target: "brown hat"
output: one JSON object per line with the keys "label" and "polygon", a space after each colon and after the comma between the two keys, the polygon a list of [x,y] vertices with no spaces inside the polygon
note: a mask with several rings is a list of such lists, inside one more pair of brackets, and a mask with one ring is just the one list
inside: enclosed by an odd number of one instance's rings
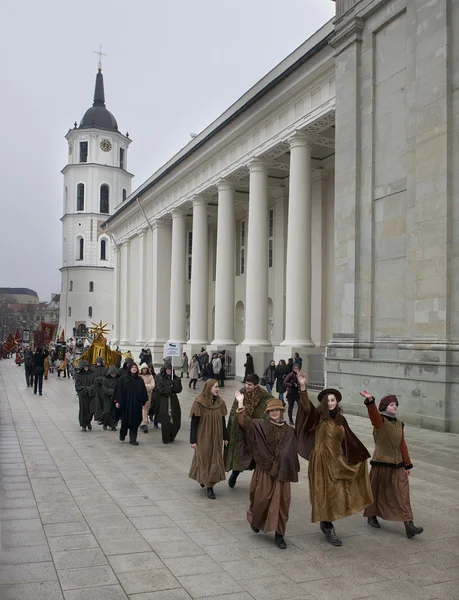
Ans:
{"label": "brown hat", "polygon": [[321,402],[324,397],[329,395],[332,394],[335,396],[338,403],[342,400],[342,394],[337,389],[331,388],[324,388],[318,395],[318,401]]}
{"label": "brown hat", "polygon": [[397,406],[399,405],[398,398],[394,395],[386,395],[381,399],[379,404],[379,408],[378,408],[380,412],[385,411],[390,403],[395,402]]}
{"label": "brown hat", "polygon": [[279,410],[284,411],[285,409],[280,400],[276,398],[271,398],[267,403],[267,407],[265,411],[265,413],[267,413],[272,410]]}

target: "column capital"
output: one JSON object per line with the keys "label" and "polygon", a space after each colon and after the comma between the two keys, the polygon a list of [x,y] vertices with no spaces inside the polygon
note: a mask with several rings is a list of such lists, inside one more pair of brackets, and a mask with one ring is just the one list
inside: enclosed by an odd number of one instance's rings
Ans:
{"label": "column capital", "polygon": [[250,173],[255,172],[261,172],[268,173],[268,169],[269,165],[268,162],[260,158],[254,158],[247,164]]}
{"label": "column capital", "polygon": [[310,139],[306,133],[301,131],[296,131],[288,140],[289,145],[291,149],[295,147],[306,147],[310,149],[312,145]]}
{"label": "column capital", "polygon": [[128,247],[130,245],[131,239],[132,238],[128,238],[124,240],[123,240],[121,244],[122,247]]}
{"label": "column capital", "polygon": [[145,234],[147,231],[148,227],[147,226],[143,226],[139,231],[137,231],[136,235],[140,238],[142,238]]}
{"label": "column capital", "polygon": [[217,183],[216,185],[217,185],[218,192],[223,191],[234,191],[235,187],[234,183],[228,180],[224,179],[220,179]]}
{"label": "column capital", "polygon": [[113,244],[113,252],[115,253],[119,253],[120,251],[120,245],[118,244]]}
{"label": "column capital", "polygon": [[193,196],[192,201],[193,208],[197,206],[207,206],[209,201],[207,197],[202,195],[195,195],[197,196]]}
{"label": "column capital", "polygon": [[156,218],[152,223],[152,227],[153,229],[170,227],[170,220],[169,220],[162,218]]}
{"label": "column capital", "polygon": [[175,208],[170,212],[172,219],[180,218],[184,218],[186,217],[186,213],[184,208]]}

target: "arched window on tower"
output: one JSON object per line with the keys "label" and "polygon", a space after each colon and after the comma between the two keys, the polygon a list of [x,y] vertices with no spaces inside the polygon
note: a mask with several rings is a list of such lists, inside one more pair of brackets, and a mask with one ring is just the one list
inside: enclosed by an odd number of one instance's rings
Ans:
{"label": "arched window on tower", "polygon": [[109,213],[109,187],[107,184],[103,184],[100,188],[100,213],[107,214]]}
{"label": "arched window on tower", "polygon": [[70,292],[73,291],[73,281],[70,281],[69,284],[69,290]]}
{"label": "arched window on tower", "polygon": [[102,239],[100,245],[100,260],[107,260],[106,255],[106,240],[104,239]]}
{"label": "arched window on tower", "polygon": [[77,253],[76,260],[83,260],[84,258],[84,238],[82,237],[78,237],[77,240]]}
{"label": "arched window on tower", "polygon": [[93,313],[91,305],[88,309],[88,317],[91,318],[92,318],[92,313]]}
{"label": "arched window on tower", "polygon": [[94,292],[94,283],[95,282],[91,281],[89,283],[89,292]]}
{"label": "arched window on tower", "polygon": [[68,200],[68,188],[69,187],[65,186],[64,197],[64,213],[66,213],[69,211]]}
{"label": "arched window on tower", "polygon": [[84,209],[84,199],[85,193],[84,184],[80,182],[77,186],[77,211],[83,211]]}
{"label": "arched window on tower", "polygon": [[122,201],[125,201],[127,197],[127,190],[123,188],[122,193]]}
{"label": "arched window on tower", "polygon": [[71,317],[71,307],[69,307],[68,310],[68,316]]}

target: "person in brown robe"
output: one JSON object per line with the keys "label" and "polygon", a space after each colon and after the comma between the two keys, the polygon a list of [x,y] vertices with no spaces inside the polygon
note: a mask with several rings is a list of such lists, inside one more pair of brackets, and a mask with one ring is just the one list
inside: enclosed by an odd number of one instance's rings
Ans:
{"label": "person in brown robe", "polygon": [[374,500],[373,504],[365,509],[364,516],[372,527],[381,528],[377,516],[385,520],[404,522],[407,537],[411,538],[422,533],[424,528],[414,526],[409,493],[409,474],[413,466],[410,459],[404,436],[404,424],[396,418],[399,403],[396,395],[389,395],[382,398],[377,410],[374,397],[366,390],[360,393],[364,399],[373,428],[373,435],[375,443],[375,448],[371,462],[370,481]]}
{"label": "person in brown robe", "polygon": [[342,396],[338,390],[330,388],[322,390],[318,395],[319,407],[317,408],[310,402],[306,389],[306,377],[302,372],[297,375],[300,388],[300,402],[295,426],[298,442],[298,450],[300,455],[309,461],[308,473],[310,498],[312,509],[311,522],[320,522],[320,527],[328,542],[335,546],[341,546],[342,542],[336,535],[333,524],[335,520],[357,513],[372,504],[373,500],[368,473],[367,460],[370,456],[369,452],[351,430],[339,407]]}
{"label": "person in brown robe", "polygon": [[227,408],[225,403],[219,395],[219,385],[215,379],[210,379],[206,382],[202,392],[193,403],[191,410],[190,444],[194,451],[189,477],[207,489],[208,498],[215,499],[214,486],[218,482],[226,479],[222,453],[223,445],[228,445],[228,435],[225,418],[227,413]]}
{"label": "person in brown robe", "polygon": [[295,430],[283,420],[284,407],[279,399],[272,398],[267,403],[266,412],[269,419],[252,419],[247,416],[247,409],[244,405],[244,396],[240,391],[235,396],[238,404],[237,414],[239,426],[245,435],[239,437],[238,452],[245,468],[254,468],[250,488],[250,506],[246,517],[253,531],[257,533],[261,530],[265,532],[275,531],[275,545],[281,549],[286,549],[286,543],[284,538],[291,499],[291,482],[297,482],[300,468],[298,457]]}
{"label": "person in brown robe", "polygon": [[[269,392],[260,386],[260,381],[259,376],[253,373],[246,376],[245,381],[245,386],[240,391],[244,397],[244,405],[246,409],[246,416],[253,419],[262,419],[266,417],[266,403],[272,396]],[[238,404],[235,399],[228,421],[229,442],[224,451],[224,457],[225,469],[227,472],[232,471],[228,481],[229,488],[234,488],[237,478],[244,468],[239,459],[237,447],[238,423],[237,412]]]}

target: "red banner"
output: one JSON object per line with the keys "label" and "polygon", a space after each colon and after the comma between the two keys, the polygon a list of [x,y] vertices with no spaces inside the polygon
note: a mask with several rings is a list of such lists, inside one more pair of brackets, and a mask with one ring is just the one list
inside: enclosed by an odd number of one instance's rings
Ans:
{"label": "red banner", "polygon": [[16,343],[20,344],[22,343],[22,339],[20,334],[19,329],[16,330],[15,341]]}
{"label": "red banner", "polygon": [[6,341],[4,342],[3,347],[4,351],[9,352],[11,352],[14,348],[16,346],[16,342],[14,338],[12,333],[10,333]]}
{"label": "red banner", "polygon": [[57,326],[58,325],[41,322],[40,325],[40,332],[44,332],[44,341],[47,342],[51,342],[54,338],[55,333]]}

